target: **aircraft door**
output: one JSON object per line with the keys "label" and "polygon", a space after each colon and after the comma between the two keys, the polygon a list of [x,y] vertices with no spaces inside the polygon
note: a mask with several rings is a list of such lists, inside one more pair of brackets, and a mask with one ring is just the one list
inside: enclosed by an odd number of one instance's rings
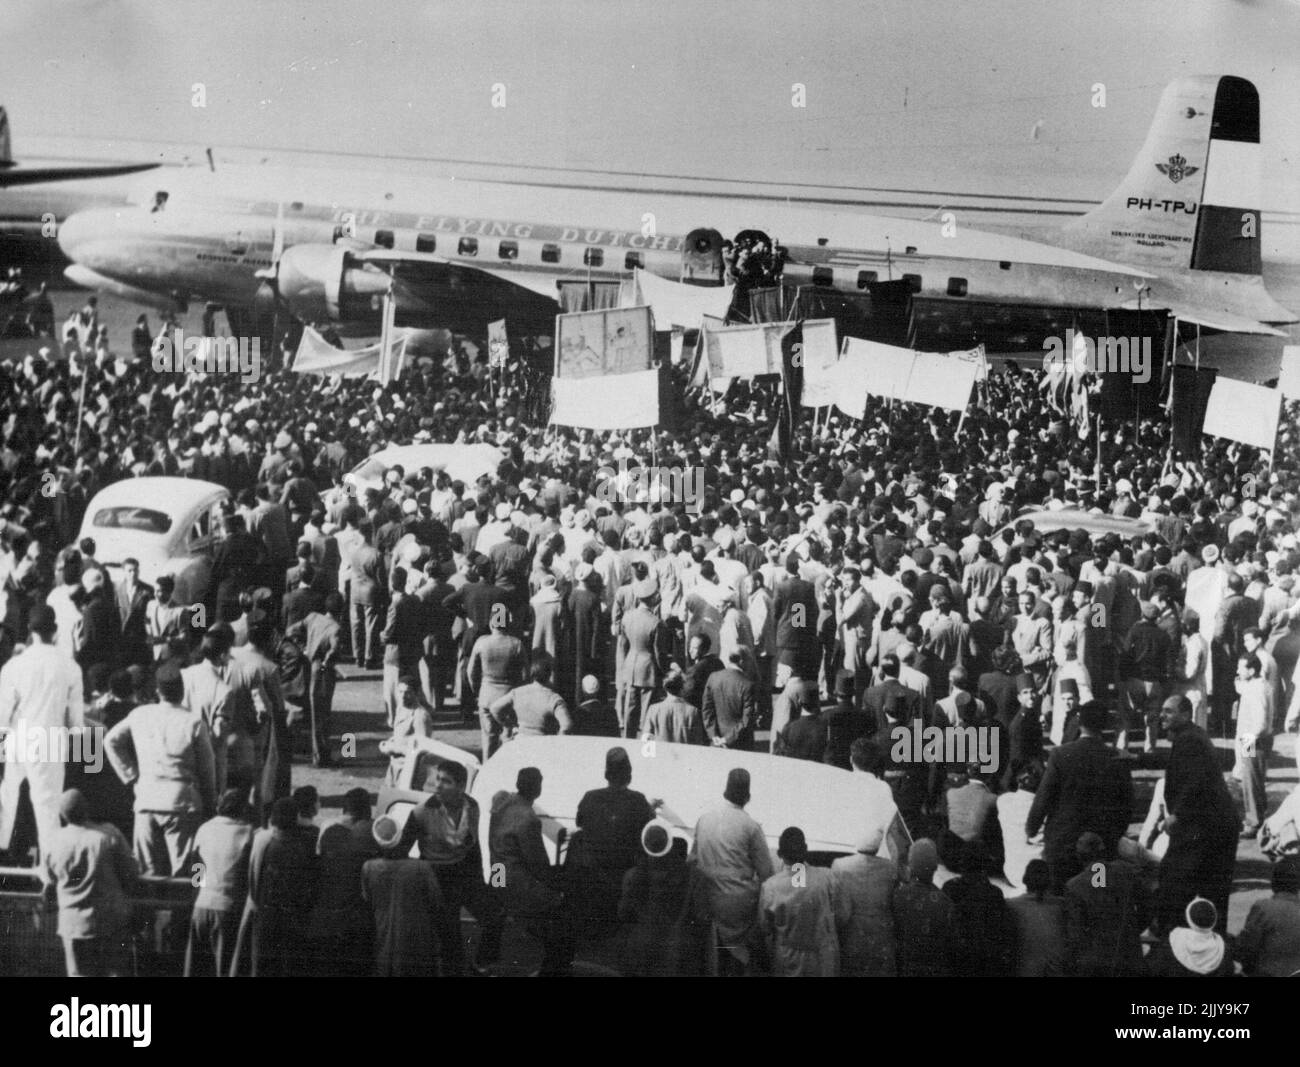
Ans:
{"label": "aircraft door", "polygon": [[699,284],[721,285],[724,279],[723,240],[719,231],[706,228],[696,228],[688,234],[683,245],[681,279]]}

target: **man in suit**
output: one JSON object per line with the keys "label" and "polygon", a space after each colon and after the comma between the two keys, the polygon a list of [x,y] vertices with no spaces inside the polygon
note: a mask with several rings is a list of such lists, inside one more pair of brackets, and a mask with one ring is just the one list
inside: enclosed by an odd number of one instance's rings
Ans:
{"label": "man in suit", "polygon": [[603,621],[603,599],[600,588],[600,578],[590,563],[582,563],[575,569],[573,589],[568,593],[566,609],[571,624],[565,650],[568,661],[560,671],[560,683],[570,682],[575,706],[582,703],[582,679],[588,675],[602,673],[600,655],[605,643],[605,635],[601,629]]}
{"label": "man in suit", "polygon": [[[442,710],[448,687],[453,683],[458,656],[458,652],[453,633],[455,615],[444,603],[455,591],[443,575],[443,564],[436,556],[425,562],[423,579],[413,595],[422,605],[422,622],[425,632],[423,647],[423,662],[420,674],[426,702],[436,710]],[[449,562],[451,556],[450,549],[443,549]]]}
{"label": "man in suit", "polygon": [[660,740],[671,743],[703,745],[709,743],[699,708],[683,699],[682,694],[685,683],[685,675],[673,667],[664,679],[665,699],[651,705],[641,725],[642,740]]}
{"label": "man in suit", "polygon": [[1219,605],[1215,619],[1211,643],[1213,688],[1212,707],[1214,718],[1212,725],[1215,730],[1224,730],[1230,721],[1231,707],[1236,697],[1235,680],[1237,659],[1245,652],[1244,633],[1258,623],[1262,602],[1244,595],[1245,583],[1241,575],[1234,572],[1227,575],[1225,595]]}
{"label": "man in suit", "polygon": [[1227,911],[1241,822],[1218,762],[1217,751],[1206,732],[1194,724],[1192,704],[1186,696],[1172,696],[1164,701],[1160,718],[1172,745],[1165,776],[1165,829],[1170,839],[1160,864],[1158,914],[1161,931],[1180,925],[1186,905],[1196,896],[1204,896],[1217,906],[1221,933],[1226,927]]}
{"label": "man in suit", "polygon": [[786,575],[777,585],[774,593],[773,612],[776,618],[777,673],[774,683],[776,689],[783,689],[790,676],[816,680],[820,670],[820,647],[818,635],[819,606],[814,584],[799,576],[799,556],[791,551],[786,560]]}
{"label": "man in suit", "polygon": [[116,601],[122,629],[120,653],[123,665],[149,665],[153,659],[147,629],[148,606],[153,597],[154,591],[153,587],[139,579],[139,561],[133,558],[123,560],[123,580],[116,585]]}
{"label": "man in suit", "polygon": [[208,728],[199,715],[184,706],[185,682],[175,665],[168,665],[158,671],[159,702],[136,708],[106,736],[104,745],[112,766],[123,782],[134,785],[134,843],[136,859],[143,874],[167,876],[187,876],[196,833],[205,816],[216,810],[216,766]]}
{"label": "man in suit", "polygon": [[622,618],[620,627],[628,648],[625,664],[626,696],[621,712],[620,728],[623,736],[634,736],[653,699],[655,692],[661,684],[668,663],[670,636],[656,609],[659,588],[653,579],[646,578],[633,583],[632,590],[637,602],[636,607]]}
{"label": "man in suit", "polygon": [[869,687],[863,695],[864,707],[874,718],[878,735],[887,728],[884,710],[886,700],[894,696],[901,701],[906,712],[901,718],[907,723],[922,715],[922,703],[920,694],[901,683],[899,679],[901,664],[897,654],[888,653],[882,657],[880,667],[883,680],[879,684]]}
{"label": "man in suit", "polygon": [[877,728],[876,718],[854,701],[854,679],[842,671],[836,682],[836,705],[825,717],[827,739],[823,758],[826,763],[847,770],[851,769],[851,747],[856,739],[870,737]]}
{"label": "man in suit", "polygon": [[1132,816],[1133,788],[1128,762],[1101,738],[1109,713],[1102,704],[1093,701],[1079,709],[1080,740],[1054,748],[1026,822],[1026,836],[1033,839],[1045,825],[1044,857],[1049,865],[1054,891],[1059,893],[1080,868],[1076,845],[1082,833],[1092,831],[1100,836],[1108,857],[1114,855],[1117,842],[1125,832]]}
{"label": "man in suit", "polygon": [[335,663],[340,653],[342,597],[335,592],[326,597],[324,612],[310,614],[286,633],[287,637],[299,641],[310,667],[307,700],[311,724],[313,767],[333,766],[329,741],[332,706],[336,678]]}
{"label": "man in suit", "polygon": [[1011,641],[1023,668],[1034,677],[1039,694],[1045,692],[1049,673],[1053,664],[1053,631],[1050,619],[1044,619],[1037,612],[1038,603],[1037,596],[1027,589],[1019,594],[1019,613],[1012,619]]}
{"label": "man in suit", "polygon": [[728,667],[711,675],[705,687],[702,712],[705,729],[714,746],[738,749],[748,751],[752,750],[757,717],[755,685],[744,672],[745,657],[743,651],[738,649],[732,653]]}
{"label": "man in suit", "polygon": [[424,629],[425,607],[419,598],[407,593],[407,571],[401,566],[393,568],[391,579],[391,590],[385,628],[381,636],[384,647],[383,688],[384,703],[389,727],[393,724],[398,705],[397,683],[399,678],[405,676],[418,676],[419,664],[424,651]]}
{"label": "man in suit", "polygon": [[684,674],[682,697],[686,702],[698,708],[702,708],[705,685],[712,674],[725,668],[721,660],[712,650],[709,638],[703,634],[695,634],[687,644],[687,664]]}
{"label": "man in suit", "polygon": [[286,571],[285,575],[284,590],[287,595],[299,586],[304,566],[311,564],[313,551],[311,545],[305,541],[300,541],[296,550],[297,563]]}
{"label": "man in suit", "polygon": [[88,568],[81,577],[86,596],[81,609],[81,630],[75,659],[85,672],[97,664],[106,664],[115,668],[121,657],[121,625],[113,595],[105,584],[104,571]]}
{"label": "man in suit", "polygon": [[281,618],[282,628],[287,629],[314,612],[324,611],[324,596],[315,589],[316,573],[314,566],[305,562],[297,571],[297,585],[285,597],[282,605]]}
{"label": "man in suit", "polygon": [[350,563],[351,585],[351,619],[353,647],[357,665],[368,670],[380,668],[380,636],[382,627],[386,584],[382,559],[373,544],[373,531],[369,522],[363,522],[359,528],[363,540],[353,552]]}
{"label": "man in suit", "polygon": [[806,688],[802,694],[801,703],[801,714],[782,729],[776,740],[773,754],[792,758],[822,762],[826,753],[828,738],[827,722],[821,714],[819,696],[814,688]]}
{"label": "man in suit", "polygon": [[277,593],[283,588],[284,573],[294,560],[292,543],[289,534],[289,520],[287,511],[284,506],[273,501],[270,485],[264,482],[257,489],[257,505],[249,512],[248,523],[249,532],[260,540],[264,549],[263,562],[263,584]]}

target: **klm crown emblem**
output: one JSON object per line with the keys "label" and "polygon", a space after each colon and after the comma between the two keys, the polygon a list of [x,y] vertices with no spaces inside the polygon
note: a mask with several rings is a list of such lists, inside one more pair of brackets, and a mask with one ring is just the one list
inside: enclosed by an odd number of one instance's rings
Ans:
{"label": "klm crown emblem", "polygon": [[1178,183],[1185,177],[1193,175],[1198,172],[1200,168],[1196,166],[1189,166],[1185,157],[1180,154],[1175,154],[1168,159],[1167,163],[1155,163],[1156,168],[1170,179],[1173,183]]}

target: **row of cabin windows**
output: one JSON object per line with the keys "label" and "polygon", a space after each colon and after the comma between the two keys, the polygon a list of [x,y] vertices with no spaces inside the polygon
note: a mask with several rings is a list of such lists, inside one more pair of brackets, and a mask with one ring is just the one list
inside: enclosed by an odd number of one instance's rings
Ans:
{"label": "row of cabin windows", "polygon": [[[960,277],[949,277],[946,295],[954,297],[965,297],[968,293],[968,280]],[[813,267],[813,285],[821,287],[831,287],[833,283],[833,269],[829,267]],[[878,271],[862,270],[857,273],[857,288],[864,289],[878,281]],[[903,281],[908,282],[912,292],[919,293],[922,288],[922,279],[919,274],[907,273],[901,276]],[[1009,265],[1002,269],[1009,269]]]}
{"label": "row of cabin windows", "polygon": [[[953,297],[963,297],[969,294],[967,278],[949,277],[946,295]],[[498,258],[511,262],[519,257],[518,241],[501,240],[498,246]],[[821,266],[813,268],[813,282],[814,286],[829,287],[833,285],[833,268]],[[604,262],[604,249],[588,246],[584,251],[583,264],[589,267],[602,267]],[[561,258],[561,246],[549,243],[542,245],[541,262],[553,264],[559,263]],[[478,255],[478,239],[474,237],[460,237],[457,252],[464,257]],[[417,234],[416,251],[422,253],[433,253],[436,249],[436,238],[433,234]],[[625,253],[624,270],[644,268],[644,255],[636,250]],[[394,248],[394,233],[390,230],[377,230],[373,242],[378,246],[390,249]],[[878,271],[862,270],[857,273],[857,288],[864,289],[878,281]],[[921,292],[922,280],[920,274],[902,274],[903,280],[908,282],[913,292]],[[1009,261],[1000,261],[999,268],[1008,271],[1011,265]]]}
{"label": "row of cabin windows", "polygon": [[[507,261],[519,259],[519,243],[513,240],[501,240],[498,245],[498,258]],[[460,237],[456,253],[463,256],[477,256],[479,249],[479,240],[475,237]],[[604,266],[604,249],[588,246],[584,251],[583,261],[585,266],[598,267]],[[437,243],[435,235],[422,233],[417,235],[415,250],[419,253],[432,253],[436,251]],[[542,246],[541,259],[544,263],[559,263],[561,258],[561,245],[548,243]],[[644,268],[645,262],[644,253],[637,251],[627,251],[624,258],[624,270]],[[376,230],[374,238],[376,246],[393,249],[395,240],[393,230]]]}

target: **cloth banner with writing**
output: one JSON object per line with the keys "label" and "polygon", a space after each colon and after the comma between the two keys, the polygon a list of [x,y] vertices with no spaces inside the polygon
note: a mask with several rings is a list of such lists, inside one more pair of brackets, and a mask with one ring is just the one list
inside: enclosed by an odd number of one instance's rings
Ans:
{"label": "cloth banner with writing", "polygon": [[781,341],[794,326],[789,323],[783,323],[729,326],[714,328],[706,321],[704,328],[706,354],[709,361],[710,375],[714,378],[748,378],[769,374],[780,374],[782,370]]}
{"label": "cloth banner with writing", "polygon": [[836,322],[832,319],[804,320],[801,359],[803,377],[802,406],[816,408],[833,404],[835,396],[835,370],[839,357]]}
{"label": "cloth banner with writing", "polygon": [[656,369],[629,373],[570,378],[558,377],[553,379],[553,407],[550,420],[553,424],[600,430],[619,430],[654,426],[660,422],[660,372]]}

